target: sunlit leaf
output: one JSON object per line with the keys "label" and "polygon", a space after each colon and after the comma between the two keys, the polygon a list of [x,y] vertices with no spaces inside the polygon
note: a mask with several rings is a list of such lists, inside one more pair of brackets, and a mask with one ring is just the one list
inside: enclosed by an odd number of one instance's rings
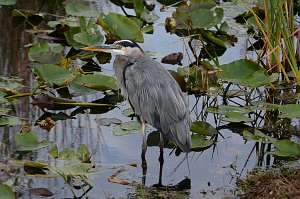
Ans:
{"label": "sunlit leaf", "polygon": [[273,143],[276,149],[273,153],[278,156],[289,157],[300,157],[300,145],[290,140],[277,140],[273,142]]}
{"label": "sunlit leaf", "polygon": [[35,134],[28,132],[30,133],[20,133],[16,134],[15,139],[16,139],[16,143],[21,146],[18,149],[18,151],[30,151],[37,150],[41,148],[48,147],[51,143],[50,141],[46,140],[44,140],[40,142],[39,143],[38,138]]}
{"label": "sunlit leaf", "polygon": [[214,143],[214,141],[212,140],[208,140],[204,138],[206,137],[200,134],[195,134],[191,136],[192,140],[192,149],[199,149],[203,148],[204,149],[209,147],[213,145]]}
{"label": "sunlit leaf", "polygon": [[106,15],[102,14],[98,19],[98,23],[106,32],[109,31],[119,38],[120,39],[126,39],[138,42],[144,42],[143,34],[142,33],[138,25],[133,21],[131,19],[120,14],[114,13],[110,13]]}
{"label": "sunlit leaf", "polygon": [[89,74],[87,75],[78,75],[74,81],[74,83],[93,89],[102,91],[111,90],[117,90],[118,88],[118,86],[115,78],[110,76],[98,74]]}
{"label": "sunlit leaf", "polygon": [[129,109],[125,109],[122,113],[122,115],[126,116],[127,117],[133,117],[135,114],[132,108],[127,108]]}
{"label": "sunlit leaf", "polygon": [[192,132],[197,133],[202,135],[206,135],[210,136],[218,134],[218,131],[212,126],[208,123],[203,121],[194,121],[196,122],[192,122],[191,125],[190,129]]}
{"label": "sunlit leaf", "polygon": [[45,65],[40,65],[32,69],[34,74],[38,76],[43,80],[51,85],[56,84],[54,85],[62,86],[67,84],[73,80],[74,78],[74,76],[69,70],[59,66],[51,64],[43,64]]}
{"label": "sunlit leaf", "polygon": [[21,125],[21,121],[20,118],[11,116],[1,116],[0,119],[0,126],[4,126],[8,125],[10,126]]}
{"label": "sunlit leaf", "polygon": [[294,104],[285,104],[287,105],[283,105],[279,106],[278,110],[283,113],[282,114],[278,116],[281,118],[288,118],[292,119],[298,117],[296,118],[300,118],[300,105]]}
{"label": "sunlit leaf", "polygon": [[226,115],[224,116],[223,117],[222,115],[221,120],[229,122],[250,122],[253,120],[251,119],[250,118],[245,116],[243,113],[237,112],[228,112],[224,114]]}
{"label": "sunlit leaf", "polygon": [[83,144],[79,146],[76,151],[76,155],[79,160],[83,163],[88,163],[90,159],[91,155],[88,148],[85,144]]}
{"label": "sunlit leaf", "polygon": [[12,189],[12,188],[5,184],[1,184],[0,187],[0,199],[14,199],[16,198],[15,194]]}
{"label": "sunlit leaf", "polygon": [[96,17],[98,15],[96,11],[90,7],[89,3],[87,1],[75,0],[71,0],[73,1],[68,1],[65,7],[66,12],[68,15],[79,16],[92,17]]}
{"label": "sunlit leaf", "polygon": [[51,171],[55,173],[57,173],[64,176],[73,175],[71,176],[76,176],[88,174],[88,170],[94,167],[96,165],[89,163],[83,163],[81,164],[77,164],[66,166],[48,166],[47,168]]}
{"label": "sunlit leaf", "polygon": [[217,73],[218,78],[219,78],[223,80],[237,84],[240,84],[246,86],[250,86],[251,88],[255,88],[272,82],[276,80],[277,79],[277,75],[275,74],[271,76],[269,76],[266,70],[255,62],[246,59],[242,59],[240,60],[234,61],[228,64],[221,65],[219,66],[222,71],[218,72]]}

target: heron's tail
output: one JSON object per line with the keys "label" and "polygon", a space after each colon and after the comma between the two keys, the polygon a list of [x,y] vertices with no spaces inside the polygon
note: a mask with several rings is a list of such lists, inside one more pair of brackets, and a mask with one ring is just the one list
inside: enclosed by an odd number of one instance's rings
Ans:
{"label": "heron's tail", "polygon": [[170,126],[170,132],[168,137],[173,141],[174,141],[179,148],[184,152],[189,152],[192,146],[191,140],[191,136],[189,128],[189,124],[188,120],[183,120]]}

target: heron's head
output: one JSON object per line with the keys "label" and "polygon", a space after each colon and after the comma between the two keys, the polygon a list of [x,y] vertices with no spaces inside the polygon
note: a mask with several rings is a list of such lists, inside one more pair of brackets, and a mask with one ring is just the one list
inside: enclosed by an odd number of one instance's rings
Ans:
{"label": "heron's head", "polygon": [[98,46],[92,46],[83,48],[83,50],[94,51],[98,51],[112,53],[117,53],[115,54],[131,57],[139,57],[144,55],[144,52],[139,45],[135,42],[128,40],[119,40],[110,45]]}

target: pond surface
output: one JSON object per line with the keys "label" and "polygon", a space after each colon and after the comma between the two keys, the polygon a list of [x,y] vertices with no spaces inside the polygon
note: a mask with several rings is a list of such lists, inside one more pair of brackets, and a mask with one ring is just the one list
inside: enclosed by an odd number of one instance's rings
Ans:
{"label": "pond surface", "polygon": [[[123,111],[130,107],[127,101],[119,102],[117,108],[103,114],[94,114],[89,109],[84,113],[75,115],[75,119],[58,121],[53,129],[49,132],[33,126],[33,131],[38,133],[39,138],[45,138],[56,144],[59,150],[66,148],[76,149],[83,143],[89,148],[93,163],[95,163],[97,172],[88,175],[90,182],[95,186],[83,197],[94,198],[107,198],[111,197],[122,198],[132,197],[136,190],[134,186],[109,183],[107,179],[125,165],[125,169],[117,178],[130,182],[142,183],[143,171],[141,164],[141,150],[142,138],[141,134],[134,134],[122,136],[114,136],[112,132],[113,126],[102,126],[97,123],[99,118],[116,118],[126,122],[132,120],[122,115]],[[162,185],[174,185],[187,178],[191,179],[191,189],[179,197],[196,198],[211,198],[234,197],[236,193],[236,181],[246,176],[247,172],[258,166],[266,166],[265,160],[259,159],[258,151],[255,151],[255,143],[245,142],[242,136],[224,127],[217,139],[217,144],[201,152],[192,152],[188,154],[188,159],[184,160],[185,154],[176,156],[173,150],[165,148],[162,181]],[[25,154],[16,153],[17,146],[15,142],[15,133],[20,130],[20,126],[0,128],[0,143],[1,168],[5,165],[10,165],[10,169],[1,171],[0,181],[10,183],[18,194],[18,198],[30,198],[28,189],[37,188],[46,188],[54,192],[54,198],[72,198],[73,194],[69,187],[62,178],[46,178],[35,176],[26,176],[22,169],[15,170],[16,160],[45,162],[50,165],[63,165],[61,161],[55,159],[48,155],[48,149],[41,149],[37,151]],[[34,82],[33,77],[27,65],[28,61],[27,56],[28,49],[24,46],[39,40],[21,28],[13,28],[11,24],[11,7],[1,7],[0,12],[1,27],[0,32],[0,76],[16,76],[22,78],[25,85],[24,91],[32,90]],[[144,34],[145,42],[140,46],[149,54],[159,60],[165,55],[175,52],[185,52],[185,42],[175,35],[165,33],[164,19],[171,14],[173,10],[159,11],[158,5],[156,11],[160,18],[154,25],[154,34]],[[21,118],[32,126],[43,113],[39,108],[30,104],[32,102],[30,98],[24,98],[11,106],[11,114]],[[216,124],[213,114],[204,115],[201,111],[206,106],[210,99],[206,96],[201,96],[197,98],[193,96],[187,96],[191,113],[192,121],[199,119],[205,120],[215,127],[224,125],[228,123]],[[148,147],[146,157],[148,165],[145,184],[148,188],[159,182],[159,147]],[[245,57],[246,40],[244,29],[236,25],[238,40],[234,47],[229,48],[219,60],[221,64]],[[108,1],[95,2],[96,7],[101,11],[121,12],[120,8],[113,5]],[[33,1],[20,1],[18,6],[24,9],[34,10],[41,5]],[[91,101],[101,98],[100,92],[83,97],[79,97],[77,101]],[[101,66],[105,74],[113,75],[112,62]],[[79,196],[83,194],[83,190],[72,190]],[[183,65],[187,65],[189,61],[185,53]],[[168,69],[177,70],[177,66],[168,65]],[[137,163],[138,167],[126,166],[131,163]],[[228,11],[225,20],[232,20]],[[74,109],[60,112],[70,114]],[[59,9],[55,14],[64,14]],[[272,160],[267,160],[267,164],[272,164]],[[148,128],[148,133],[155,130]],[[242,10],[242,6],[237,7]]]}

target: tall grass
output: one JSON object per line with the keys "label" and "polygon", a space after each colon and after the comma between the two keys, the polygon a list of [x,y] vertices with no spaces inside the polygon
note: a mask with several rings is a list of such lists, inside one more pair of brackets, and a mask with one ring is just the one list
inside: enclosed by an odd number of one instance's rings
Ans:
{"label": "tall grass", "polygon": [[288,71],[292,71],[292,73],[295,78],[297,84],[300,85],[300,76],[299,69],[297,63],[296,52],[298,51],[295,47],[295,34],[299,32],[299,27],[295,32],[294,27],[294,0],[259,0],[260,6],[263,7],[265,15],[265,19],[263,20],[259,18],[252,8],[249,9],[253,14],[258,28],[264,41],[264,45],[259,54],[259,57],[264,64],[266,69],[271,73],[274,72],[282,72],[285,79],[290,84],[290,79],[288,75]]}

